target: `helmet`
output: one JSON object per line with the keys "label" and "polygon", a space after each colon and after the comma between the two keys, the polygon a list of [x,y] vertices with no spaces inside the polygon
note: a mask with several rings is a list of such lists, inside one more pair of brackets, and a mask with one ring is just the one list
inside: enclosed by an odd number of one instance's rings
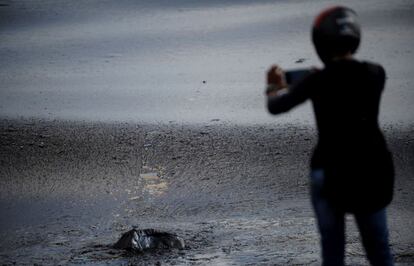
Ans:
{"label": "helmet", "polygon": [[312,30],[312,39],[317,53],[320,58],[325,64],[332,60],[334,56],[343,55],[350,53],[354,54],[359,46],[361,35],[360,26],[357,20],[357,13],[348,7],[335,6],[322,11],[315,19]]}

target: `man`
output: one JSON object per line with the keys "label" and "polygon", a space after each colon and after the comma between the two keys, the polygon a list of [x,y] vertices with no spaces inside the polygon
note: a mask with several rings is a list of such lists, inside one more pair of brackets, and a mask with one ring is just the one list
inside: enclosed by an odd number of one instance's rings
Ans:
{"label": "man", "polygon": [[311,196],[321,238],[323,265],[344,265],[345,233],[345,213],[352,213],[357,223],[368,259],[372,265],[393,265],[393,260],[388,244],[388,234],[385,209],[392,199],[393,193],[394,171],[392,158],[378,124],[378,116],[380,99],[386,78],[384,69],[380,65],[356,60],[353,56],[360,44],[360,29],[355,11],[345,7],[332,7],[322,12],[315,20],[312,31],[312,38],[317,54],[326,66],[321,70],[313,70],[309,75],[290,87],[286,83],[283,70],[277,66],[272,66],[267,74],[267,91],[268,109],[273,115],[285,112],[308,99],[312,100],[318,131],[318,143],[314,151],[311,162]]}

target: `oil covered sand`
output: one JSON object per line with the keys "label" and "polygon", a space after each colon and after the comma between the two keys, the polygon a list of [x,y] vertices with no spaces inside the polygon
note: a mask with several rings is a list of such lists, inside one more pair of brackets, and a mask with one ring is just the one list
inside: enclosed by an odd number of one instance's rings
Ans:
{"label": "oil covered sand", "polygon": [[[257,265],[320,265],[318,236],[308,193],[308,161],[316,140],[316,131],[313,127],[290,124],[238,126],[213,120],[204,125],[107,123],[30,120],[3,120],[0,126],[0,265],[7,265]],[[412,231],[414,218],[414,127],[384,126],[384,131],[395,161],[397,172],[394,200],[388,211],[391,243],[397,265],[414,265],[414,235]],[[156,251],[134,256],[108,247],[133,226],[157,229],[176,233],[184,239],[186,246],[185,250]],[[352,216],[347,218],[347,263],[351,265],[366,265],[364,254]]]}

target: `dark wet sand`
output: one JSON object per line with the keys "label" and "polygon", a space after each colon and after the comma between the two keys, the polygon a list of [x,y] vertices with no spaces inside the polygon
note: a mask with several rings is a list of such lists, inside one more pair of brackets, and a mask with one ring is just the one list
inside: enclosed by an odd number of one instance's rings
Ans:
{"label": "dark wet sand", "polygon": [[[308,160],[317,136],[313,128],[291,124],[260,126],[236,126],[213,121],[206,125],[161,124],[157,125],[120,123],[116,124],[29,120],[0,120],[0,265],[79,265],[153,265],[158,262],[164,265],[306,265],[319,263],[318,237],[308,195]],[[396,256],[397,265],[414,265],[414,193],[414,126],[385,126],[384,131],[394,156],[397,169],[396,196],[388,211],[392,246]],[[134,225],[177,232],[183,236],[187,244],[186,250],[160,251],[135,257],[109,249],[106,245],[115,242],[122,232]],[[365,265],[364,255],[353,221],[349,216],[347,247],[349,265]]]}

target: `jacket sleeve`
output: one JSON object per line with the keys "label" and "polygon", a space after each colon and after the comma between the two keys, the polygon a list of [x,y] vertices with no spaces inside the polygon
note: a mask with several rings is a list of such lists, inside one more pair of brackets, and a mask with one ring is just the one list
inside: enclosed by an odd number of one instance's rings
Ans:
{"label": "jacket sleeve", "polygon": [[306,78],[302,81],[288,89],[287,92],[274,96],[267,96],[267,107],[269,112],[273,114],[277,114],[289,111],[294,107],[302,103],[307,100],[311,96],[311,92],[313,88],[314,78],[314,74]]}

